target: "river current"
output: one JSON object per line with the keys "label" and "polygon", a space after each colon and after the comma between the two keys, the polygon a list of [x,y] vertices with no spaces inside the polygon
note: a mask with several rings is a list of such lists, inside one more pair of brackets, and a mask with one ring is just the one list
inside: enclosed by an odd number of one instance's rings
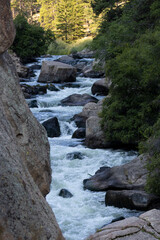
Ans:
{"label": "river current", "polygon": [[[47,200],[54,213],[66,240],[83,240],[96,231],[97,229],[110,222],[115,218],[122,216],[126,218],[127,217],[140,214],[138,212],[125,209],[121,209],[108,206],[107,208],[104,201],[105,197],[105,192],[93,192],[83,189],[83,180],[90,177],[92,175],[102,166],[114,166],[124,164],[132,160],[136,156],[136,152],[130,151],[107,149],[90,149],[85,146],[84,145],[81,140],[71,138],[73,133],[76,129],[75,123],[71,120],[74,115],[82,111],[82,106],[74,107],[60,105],[60,100],[74,93],[84,94],[85,93],[91,94],[91,87],[94,82],[98,80],[89,78],[77,77],[77,81],[70,87],[63,87],[59,84],[54,84],[61,90],[57,92],[47,90],[47,94],[35,96],[38,103],[38,108],[30,108],[36,118],[42,123],[43,121],[55,116],[58,118],[61,130],[61,136],[56,138],[49,138],[51,153],[52,181],[51,190],[47,197]],[[68,189],[73,194],[73,198],[63,198],[58,195],[62,188]],[[83,153],[83,159],[67,159],[67,153],[78,152]],[[26,83],[29,85],[36,85],[40,70],[35,70],[36,76],[30,79],[33,81]],[[54,60],[58,58],[57,56],[53,56],[47,59],[43,58],[37,58],[39,66],[43,60]],[[88,61],[92,61],[89,58]],[[30,67],[32,64],[28,64]]]}

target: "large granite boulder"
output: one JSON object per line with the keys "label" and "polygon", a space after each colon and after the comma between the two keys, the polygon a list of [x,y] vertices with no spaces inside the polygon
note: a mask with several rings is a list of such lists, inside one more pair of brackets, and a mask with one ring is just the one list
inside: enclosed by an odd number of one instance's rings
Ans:
{"label": "large granite boulder", "polygon": [[45,130],[32,114],[27,105],[20,87],[17,73],[13,64],[12,60],[7,53],[4,53],[13,41],[15,33],[11,16],[10,5],[10,0],[1,0],[0,17],[0,86],[0,170],[0,239],[5,240],[15,240],[19,239],[36,240],[47,240],[51,239],[60,240],[64,239],[52,211],[44,197],[49,191],[50,188],[51,176],[49,145]]}
{"label": "large granite boulder", "polygon": [[4,236],[5,232],[9,236],[0,239],[14,240],[23,239],[31,240],[35,239],[44,240],[53,239],[58,240],[63,239],[62,235],[51,209],[43,196],[44,196],[49,192],[51,179],[51,174],[49,150],[49,145],[45,130],[32,114],[26,103],[20,87],[18,77],[11,59],[5,52],[3,55],[0,55],[0,70],[1,74],[0,79],[1,88],[0,89],[0,180],[0,204],[1,208],[0,213],[0,236]]}
{"label": "large granite boulder", "polygon": [[0,54],[1,54],[7,50],[11,45],[14,39],[15,35],[15,29],[13,24],[12,15],[10,8],[10,1],[8,0],[1,0],[0,15]]}
{"label": "large granite boulder", "polygon": [[87,240],[137,240],[141,239],[142,240],[156,240],[160,238],[160,210],[156,210],[154,209],[140,215],[139,217],[131,217],[105,226],[105,227],[98,229],[96,233],[93,235],[87,238]]}
{"label": "large granite boulder", "polygon": [[38,81],[38,82],[49,83],[57,83],[70,82],[74,82],[76,79],[76,68],[70,65],[55,61],[43,61],[42,64],[42,66],[40,74]]}
{"label": "large granite boulder", "polygon": [[95,175],[88,179],[84,180],[84,187],[90,190],[95,191],[119,190],[144,190],[145,184],[146,184],[147,170],[145,166],[146,166],[147,156],[145,155],[141,155],[128,163],[120,166],[116,166],[111,168],[107,167],[104,167],[99,170],[95,173]]}
{"label": "large granite boulder", "polygon": [[89,102],[98,102],[98,100],[97,99],[93,97],[88,94],[73,94],[61,100],[62,107],[63,106],[83,106]]}

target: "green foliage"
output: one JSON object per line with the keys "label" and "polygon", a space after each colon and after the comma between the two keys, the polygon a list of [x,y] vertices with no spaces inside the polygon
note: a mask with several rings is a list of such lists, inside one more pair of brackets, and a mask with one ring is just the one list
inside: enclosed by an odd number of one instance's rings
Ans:
{"label": "green foliage", "polygon": [[83,38],[85,39],[78,40],[73,43],[69,44],[59,39],[58,39],[54,42],[53,42],[49,45],[47,53],[53,55],[67,55],[71,53],[75,53],[79,51],[81,51],[86,48],[89,48],[91,44],[92,40],[92,38],[90,37],[86,38]]}
{"label": "green foliage", "polygon": [[16,29],[16,37],[14,42],[11,48],[17,55],[23,59],[25,59],[39,56],[45,53],[47,49],[48,45],[54,38],[53,34],[49,31],[44,32],[43,28],[35,24],[32,25],[28,23],[26,18],[22,15],[18,15],[15,19],[14,21]]}

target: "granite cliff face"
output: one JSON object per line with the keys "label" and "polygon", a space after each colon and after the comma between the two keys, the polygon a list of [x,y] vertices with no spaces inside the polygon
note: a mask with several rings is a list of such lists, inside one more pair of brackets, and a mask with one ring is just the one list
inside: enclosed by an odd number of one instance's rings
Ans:
{"label": "granite cliff face", "polygon": [[49,152],[49,146],[45,129],[41,126],[33,116],[26,103],[19,85],[18,77],[14,66],[11,59],[6,51],[13,41],[15,34],[10,9],[10,4],[9,0],[1,0],[0,19],[0,102],[0,207],[0,240],[24,240],[59,240],[64,239],[56,221],[53,213],[46,201],[44,197],[49,191],[51,175]]}

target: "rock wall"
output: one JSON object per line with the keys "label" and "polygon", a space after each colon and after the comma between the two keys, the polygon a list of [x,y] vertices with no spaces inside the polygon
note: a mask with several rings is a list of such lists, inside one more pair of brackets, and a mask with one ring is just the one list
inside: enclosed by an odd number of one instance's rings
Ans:
{"label": "rock wall", "polygon": [[56,221],[52,211],[44,197],[49,192],[49,188],[51,179],[51,173],[49,153],[49,145],[45,130],[33,116],[26,103],[19,85],[16,71],[11,59],[6,51],[13,41],[15,33],[13,26],[10,10],[10,4],[9,0],[1,0],[0,21],[0,104],[0,207],[0,240],[59,240],[64,239]]}

